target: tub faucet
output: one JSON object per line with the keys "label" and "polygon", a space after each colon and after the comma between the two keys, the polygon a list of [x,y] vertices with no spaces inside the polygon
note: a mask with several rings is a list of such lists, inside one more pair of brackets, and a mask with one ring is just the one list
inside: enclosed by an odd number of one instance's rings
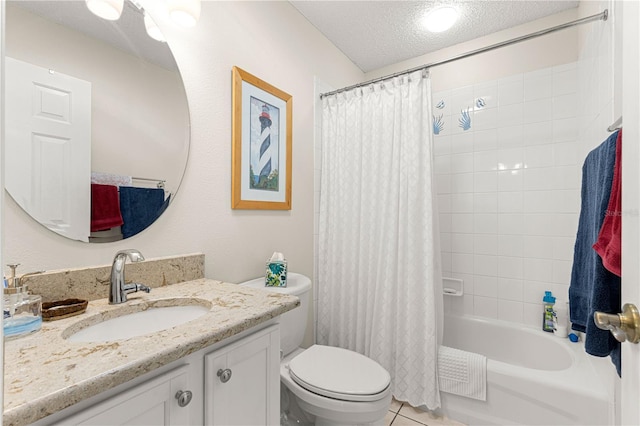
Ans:
{"label": "tub faucet", "polygon": [[127,257],[132,262],[137,262],[145,260],[143,256],[138,250],[132,249],[118,251],[114,258],[111,271],[109,300],[109,304],[119,304],[127,301],[127,294],[132,292],[143,291],[148,293],[152,290],[145,285],[136,283],[130,284],[125,284],[125,264]]}

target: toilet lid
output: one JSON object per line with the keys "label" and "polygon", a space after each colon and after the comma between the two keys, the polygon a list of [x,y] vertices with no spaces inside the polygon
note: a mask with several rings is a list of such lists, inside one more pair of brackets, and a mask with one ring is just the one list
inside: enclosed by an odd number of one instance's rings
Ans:
{"label": "toilet lid", "polygon": [[367,357],[355,352],[345,349],[320,345],[314,345],[289,361],[289,374],[297,384],[314,393],[336,399],[348,401],[374,401],[382,398],[380,394],[388,388],[390,383],[390,374],[376,362]]}

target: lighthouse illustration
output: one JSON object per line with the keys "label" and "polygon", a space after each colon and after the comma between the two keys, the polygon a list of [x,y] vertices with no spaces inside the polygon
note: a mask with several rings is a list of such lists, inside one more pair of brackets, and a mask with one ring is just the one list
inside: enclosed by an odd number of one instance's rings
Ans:
{"label": "lighthouse illustration", "polygon": [[278,174],[279,162],[279,148],[278,137],[279,109],[257,98],[251,97],[252,108],[251,155],[250,188],[259,190],[274,191],[279,191],[279,178]]}
{"label": "lighthouse illustration", "polygon": [[271,159],[272,155],[271,142],[271,129],[272,121],[269,113],[270,109],[266,104],[262,104],[262,112],[259,117],[261,125],[259,159],[257,173],[255,177],[257,183],[260,181],[261,177],[268,178],[271,172],[272,166]]}

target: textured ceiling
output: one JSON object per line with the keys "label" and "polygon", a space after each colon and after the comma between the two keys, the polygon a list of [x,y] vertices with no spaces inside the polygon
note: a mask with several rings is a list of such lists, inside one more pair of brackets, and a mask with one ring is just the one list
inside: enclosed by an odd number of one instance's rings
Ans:
{"label": "textured ceiling", "polygon": [[[455,1],[431,0],[417,1],[413,0],[393,1],[344,1],[290,0],[292,4],[319,30],[363,71],[367,72],[414,57],[422,55],[566,10],[577,7],[580,1],[559,0],[545,1],[523,0],[477,0]],[[449,30],[442,33],[431,33],[421,27],[419,22],[426,12],[439,5],[451,4],[459,10],[460,16],[456,24]]]}
{"label": "textured ceiling", "polygon": [[[349,1],[305,0],[289,0],[293,5],[317,28],[361,69],[366,72],[531,21],[578,6],[579,1],[561,0],[538,1],[534,0],[410,0],[388,1],[353,0]],[[129,1],[121,19],[115,23],[100,19],[89,13],[83,1],[43,0],[11,0],[7,3],[18,5],[47,18],[75,28],[79,31],[117,46],[123,50],[133,50],[150,61],[170,69],[175,69],[175,62],[167,46],[151,39],[146,35],[142,21],[142,15]],[[457,23],[448,31],[436,34],[428,32],[420,27],[420,18],[429,10],[441,4],[452,4],[459,10],[461,15]]]}

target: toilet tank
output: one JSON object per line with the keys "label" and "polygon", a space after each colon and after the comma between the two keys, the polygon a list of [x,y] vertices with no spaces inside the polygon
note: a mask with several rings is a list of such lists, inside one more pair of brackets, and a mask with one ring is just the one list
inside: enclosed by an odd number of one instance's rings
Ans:
{"label": "toilet tank", "polygon": [[308,313],[310,300],[311,280],[306,276],[296,273],[287,273],[287,287],[265,287],[265,277],[258,278],[238,284],[251,287],[283,294],[288,294],[296,296],[300,299],[300,306],[281,315],[279,320],[280,328],[281,349],[284,356],[301,346],[305,333],[308,319]]}

